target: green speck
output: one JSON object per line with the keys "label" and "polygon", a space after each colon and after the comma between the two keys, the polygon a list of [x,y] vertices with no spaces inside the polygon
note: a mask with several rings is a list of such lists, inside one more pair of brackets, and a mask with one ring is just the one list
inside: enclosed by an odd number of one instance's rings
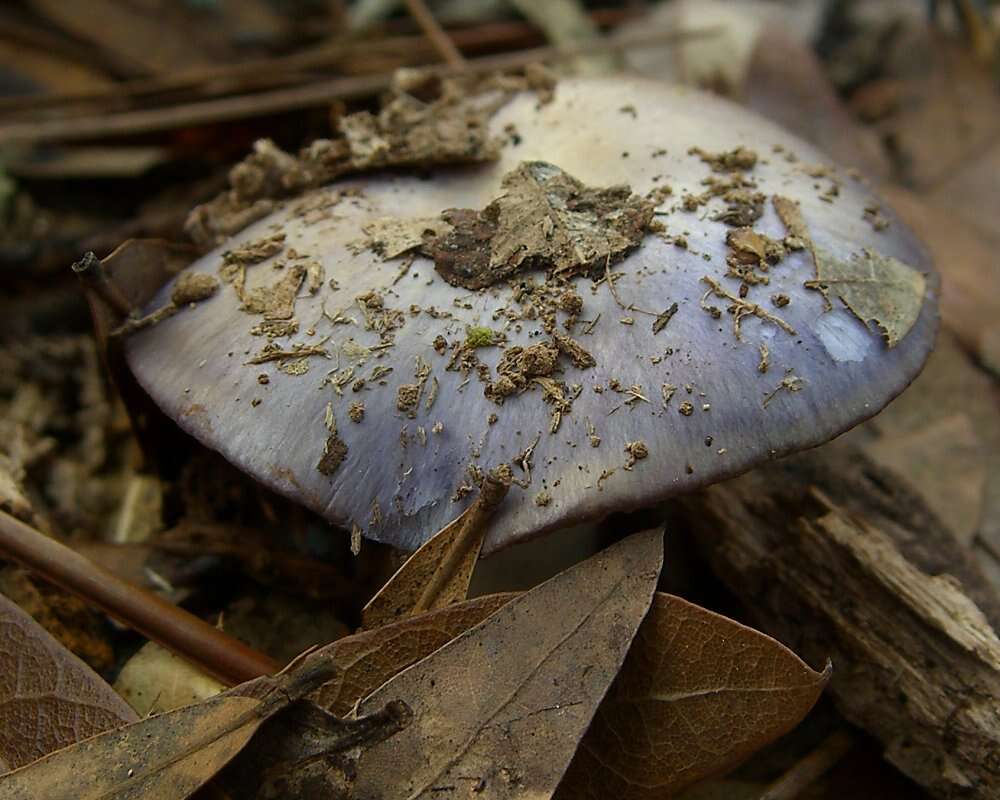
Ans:
{"label": "green speck", "polygon": [[467,329],[466,345],[473,348],[487,347],[494,345],[494,333],[490,328],[473,326]]}

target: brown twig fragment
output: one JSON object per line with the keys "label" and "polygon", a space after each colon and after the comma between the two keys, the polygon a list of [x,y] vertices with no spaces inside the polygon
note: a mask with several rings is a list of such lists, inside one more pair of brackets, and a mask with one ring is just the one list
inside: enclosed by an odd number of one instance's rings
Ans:
{"label": "brown twig fragment", "polygon": [[280,664],[186,611],[123,580],[87,559],[75,551],[5,513],[0,511],[0,554],[17,562],[48,580],[100,608],[111,616],[229,684],[236,684],[264,675],[273,674],[281,668]]}
{"label": "brown twig fragment", "polygon": [[[76,141],[95,138],[127,136],[199,125],[213,124],[322,106],[339,99],[346,100],[372,96],[391,87],[391,74],[370,74],[320,80],[300,85],[168,106],[46,120],[16,121],[0,125],[0,143],[58,141]],[[470,60],[460,69],[450,65],[436,70],[444,77],[460,73],[482,74],[519,68],[542,61],[564,61],[579,55],[601,52],[618,52],[632,47],[682,41],[715,35],[717,28],[705,28],[694,30],[655,30],[599,42],[588,42],[585,46],[543,47],[485,56]]]}
{"label": "brown twig fragment", "polygon": [[94,294],[112,310],[126,318],[130,317],[135,310],[130,302],[110,280],[100,261],[93,252],[87,252],[80,260],[72,264],[72,270],[77,276],[87,294]]}
{"label": "brown twig fragment", "polygon": [[405,0],[409,12],[447,64],[456,68],[462,68],[466,65],[466,61],[454,43],[432,14],[423,0]]}
{"label": "brown twig fragment", "polygon": [[778,779],[770,784],[758,800],[793,800],[850,752],[854,744],[853,738],[846,729],[839,729],[829,736],[816,748],[796,763]]}

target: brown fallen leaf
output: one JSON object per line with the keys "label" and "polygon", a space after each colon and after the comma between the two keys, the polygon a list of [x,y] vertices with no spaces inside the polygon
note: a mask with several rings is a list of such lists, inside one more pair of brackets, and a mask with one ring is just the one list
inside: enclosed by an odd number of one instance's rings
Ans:
{"label": "brown fallen leaf", "polygon": [[9,800],[127,800],[144,796],[161,800],[183,800],[209,780],[243,748],[264,721],[331,678],[334,669],[329,662],[306,660],[298,667],[276,677],[254,680],[259,696],[220,695],[209,700],[129,724],[66,747],[0,777],[0,799]]}
{"label": "brown fallen leaf", "polygon": [[330,659],[338,668],[336,675],[311,697],[316,704],[339,716],[348,715],[358,702],[402,670],[434,652],[460,634],[479,623],[517,596],[518,592],[489,595],[431,611],[378,628],[343,638],[318,650],[314,657]]}
{"label": "brown fallen leaf", "polygon": [[471,579],[488,527],[486,523],[506,496],[510,485],[509,476],[495,471],[487,475],[478,498],[461,516],[446,526],[414,553],[369,602],[362,612],[363,629],[377,628],[407,616],[442,607],[465,599]]}
{"label": "brown fallen leaf", "polygon": [[405,703],[394,701],[379,710],[356,719],[341,719],[309,702],[299,702],[266,722],[248,745],[213,782],[213,788],[221,788],[231,800],[281,800],[315,798],[325,800],[348,800],[357,770],[356,764],[362,750],[391,737],[411,722],[413,716]]}
{"label": "brown fallen leaf", "polygon": [[597,706],[615,676],[651,601],[662,562],[662,529],[630,537],[506,604],[489,618],[389,681],[360,704],[359,713],[368,713],[397,698],[412,707],[413,722],[390,740],[366,750],[361,756],[353,797],[359,800],[433,797],[546,798],[555,790]]}
{"label": "brown fallen leaf", "polygon": [[0,594],[0,772],[11,770],[34,761],[52,751],[135,720],[137,715],[104,681],[79,659],[62,646],[27,614]]}
{"label": "brown fallen leaf", "polygon": [[620,673],[598,711],[557,793],[557,798],[620,798],[624,800],[662,798],[708,776],[722,772],[795,727],[815,704],[829,678],[832,667],[816,673],[782,644],[762,633],[672,595],[658,592]]}

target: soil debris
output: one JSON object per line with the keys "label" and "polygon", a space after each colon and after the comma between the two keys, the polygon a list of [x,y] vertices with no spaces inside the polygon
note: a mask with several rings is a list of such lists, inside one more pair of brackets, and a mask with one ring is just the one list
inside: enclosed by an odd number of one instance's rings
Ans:
{"label": "soil debris", "polygon": [[304,359],[312,356],[329,357],[329,353],[323,347],[319,346],[296,343],[289,348],[284,348],[274,342],[270,342],[261,349],[260,353],[243,363],[250,365],[257,365],[274,361],[285,361],[291,359]]}
{"label": "soil debris", "polygon": [[541,342],[527,347],[515,346],[506,350],[497,366],[497,379],[486,386],[485,396],[501,406],[507,397],[524,391],[533,379],[551,375],[557,368],[559,349],[554,343]]}
{"label": "soil debris", "polygon": [[796,335],[794,328],[780,318],[758,305],[737,296],[725,289],[714,279],[708,276],[703,276],[701,281],[710,287],[701,300],[702,307],[714,317],[718,318],[718,308],[706,304],[707,298],[711,295],[730,301],[727,312],[733,315],[733,326],[734,336],[738,341],[742,341],[741,324],[743,319],[748,316],[754,316],[776,325],[790,335]]}
{"label": "soil debris", "polygon": [[715,214],[711,219],[723,222],[734,227],[750,227],[762,216],[766,196],[756,190],[757,184],[738,172],[723,177],[711,176],[701,182],[707,189],[700,194],[686,194],[682,200],[682,209],[693,213],[716,197],[728,204],[725,209]]}
{"label": "soil debris", "polygon": [[640,440],[626,442],[625,449],[627,456],[627,461],[623,468],[630,471],[637,461],[645,459],[649,454],[648,447],[644,441]]}
{"label": "soil debris", "polygon": [[768,393],[764,398],[762,407],[766,408],[773,398],[779,393],[783,391],[794,393],[801,391],[805,385],[804,379],[789,372],[782,380],[775,389]]}
{"label": "soil debris", "polygon": [[716,153],[710,153],[698,147],[693,147],[688,151],[689,155],[696,155],[716,172],[733,172],[753,169],[756,165],[758,158],[756,151],[740,146],[732,150]]}
{"label": "soil debris", "polygon": [[[811,240],[807,226],[805,222],[798,202],[784,196],[774,195],[772,199],[772,203],[788,234],[785,240],[786,246],[790,249],[801,249],[807,246]],[[790,245],[788,237],[792,237],[794,240]],[[795,248],[791,245],[799,245]]]}
{"label": "soil debris", "polygon": [[298,264],[290,266],[280,278],[269,286],[259,287],[247,291],[240,285],[236,288],[242,302],[243,311],[253,314],[260,314],[269,320],[288,320],[293,317],[295,302],[306,275],[306,268]]}
{"label": "soil debris", "polygon": [[223,267],[244,266],[256,264],[281,253],[285,247],[285,234],[281,232],[255,240],[223,253]]}
{"label": "soil debris", "polygon": [[214,277],[205,273],[186,271],[177,278],[172,291],[171,300],[174,305],[181,306],[205,300],[213,296],[219,288],[219,281]]}
{"label": "soil debris", "polygon": [[495,160],[503,142],[489,136],[488,121],[517,92],[532,88],[533,79],[470,77],[466,79],[440,80],[436,98],[426,101],[399,87],[395,88],[379,113],[360,112],[339,117],[336,138],[317,140],[296,155],[285,152],[267,138],[256,142],[253,153],[230,171],[228,191],[193,210],[184,227],[194,242],[207,248],[217,244],[275,209],[275,201],[321,186],[345,174],[390,167],[422,166]]}
{"label": "soil debris", "polygon": [[447,235],[451,230],[451,226],[440,217],[408,218],[383,217],[375,220],[362,227],[367,238],[356,245],[356,250],[369,249],[382,256],[384,260],[392,260],[421,247],[431,240]]}
{"label": "soil debris", "polygon": [[318,471],[327,476],[333,475],[346,457],[348,450],[347,445],[336,432],[329,434],[325,443],[323,453],[317,465]]}
{"label": "soil debris", "polygon": [[596,189],[588,187],[553,164],[535,161],[524,162],[504,177],[502,182],[503,194],[481,211],[454,209],[444,212],[443,218],[455,228],[452,232],[424,248],[424,252],[434,260],[436,269],[449,283],[471,289],[487,287],[526,269],[546,269],[563,278],[586,274],[620,260],[639,245],[652,220],[654,205],[635,194],[626,186]]}
{"label": "soil debris", "polygon": [[572,338],[558,333],[553,333],[553,339],[558,349],[569,358],[575,367],[584,369],[596,366],[596,359],[585,348]]}
{"label": "soil debris", "polygon": [[673,302],[670,306],[657,316],[653,322],[652,327],[653,334],[655,335],[662,331],[677,312],[679,307],[677,302]]}

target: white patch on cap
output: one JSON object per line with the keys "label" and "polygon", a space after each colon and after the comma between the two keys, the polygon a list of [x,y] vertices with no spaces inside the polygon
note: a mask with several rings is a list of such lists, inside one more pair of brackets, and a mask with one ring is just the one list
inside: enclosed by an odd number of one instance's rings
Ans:
{"label": "white patch on cap", "polygon": [[836,309],[821,314],[813,329],[830,356],[837,362],[859,362],[864,359],[873,341],[873,334],[853,316],[845,310]]}

